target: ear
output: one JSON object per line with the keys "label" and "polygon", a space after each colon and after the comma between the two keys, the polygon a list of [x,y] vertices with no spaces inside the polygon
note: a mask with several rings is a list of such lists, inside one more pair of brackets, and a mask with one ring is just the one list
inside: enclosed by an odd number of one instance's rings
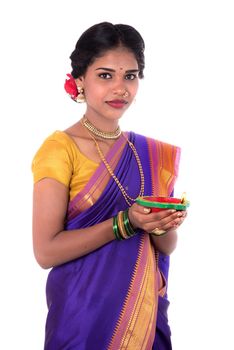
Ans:
{"label": "ear", "polygon": [[81,76],[76,79],[75,80],[75,81],[77,85],[78,86],[82,86],[83,87],[84,78],[85,77]]}

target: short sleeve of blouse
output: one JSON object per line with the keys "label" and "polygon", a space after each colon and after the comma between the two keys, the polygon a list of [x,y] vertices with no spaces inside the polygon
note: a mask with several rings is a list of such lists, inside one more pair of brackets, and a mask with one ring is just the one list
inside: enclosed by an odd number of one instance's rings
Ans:
{"label": "short sleeve of blouse", "polygon": [[70,182],[73,171],[73,155],[72,150],[68,142],[67,137],[61,132],[56,132],[47,138],[38,150],[33,159],[32,166],[33,177],[35,183],[42,179],[47,177],[52,178],[69,187]]}

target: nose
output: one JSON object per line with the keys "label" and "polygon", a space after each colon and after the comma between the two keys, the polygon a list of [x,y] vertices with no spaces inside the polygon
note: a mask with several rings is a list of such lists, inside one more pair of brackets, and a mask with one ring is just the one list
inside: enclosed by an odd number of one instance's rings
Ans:
{"label": "nose", "polygon": [[122,96],[125,92],[127,90],[126,87],[125,81],[126,82],[123,78],[122,75],[116,75],[114,79],[112,81],[113,85],[112,86],[113,93],[116,95]]}
{"label": "nose", "polygon": [[123,86],[117,86],[119,87],[115,87],[113,90],[114,94],[118,95],[122,95],[126,90]]}
{"label": "nose", "polygon": [[125,98],[129,96],[129,93],[127,89],[124,85],[125,84],[118,84],[118,86],[115,86],[113,89],[114,96],[115,95],[120,96]]}

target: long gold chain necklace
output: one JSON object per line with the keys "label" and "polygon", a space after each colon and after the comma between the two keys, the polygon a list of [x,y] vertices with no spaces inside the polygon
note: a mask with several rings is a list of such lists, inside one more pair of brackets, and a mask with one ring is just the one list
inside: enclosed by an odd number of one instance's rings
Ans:
{"label": "long gold chain necklace", "polygon": [[132,149],[134,156],[135,156],[139,171],[140,177],[140,183],[141,181],[140,190],[138,195],[136,198],[132,198],[126,191],[121,183],[117,177],[114,173],[111,167],[107,161],[103,153],[100,148],[98,143],[94,136],[88,131],[89,130],[81,119],[81,123],[85,128],[86,126],[87,131],[94,142],[97,150],[100,157],[107,169],[109,173],[116,183],[120,190],[126,202],[130,207],[133,204],[130,202],[134,202],[138,196],[144,196],[144,174],[141,162],[139,156],[135,147],[132,142],[130,142],[126,136],[122,133],[131,149]]}

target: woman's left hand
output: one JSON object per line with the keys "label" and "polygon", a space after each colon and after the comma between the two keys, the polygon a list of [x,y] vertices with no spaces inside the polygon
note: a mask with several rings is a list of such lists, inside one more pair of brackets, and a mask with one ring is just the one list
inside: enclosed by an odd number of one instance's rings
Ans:
{"label": "woman's left hand", "polygon": [[172,210],[168,209],[157,212],[151,212],[150,208],[147,208],[137,204],[135,202],[129,210],[129,219],[134,228],[140,228],[149,233],[150,233],[157,229],[160,230],[167,231],[171,229],[177,229],[183,222],[187,215],[187,211],[180,211]]}

